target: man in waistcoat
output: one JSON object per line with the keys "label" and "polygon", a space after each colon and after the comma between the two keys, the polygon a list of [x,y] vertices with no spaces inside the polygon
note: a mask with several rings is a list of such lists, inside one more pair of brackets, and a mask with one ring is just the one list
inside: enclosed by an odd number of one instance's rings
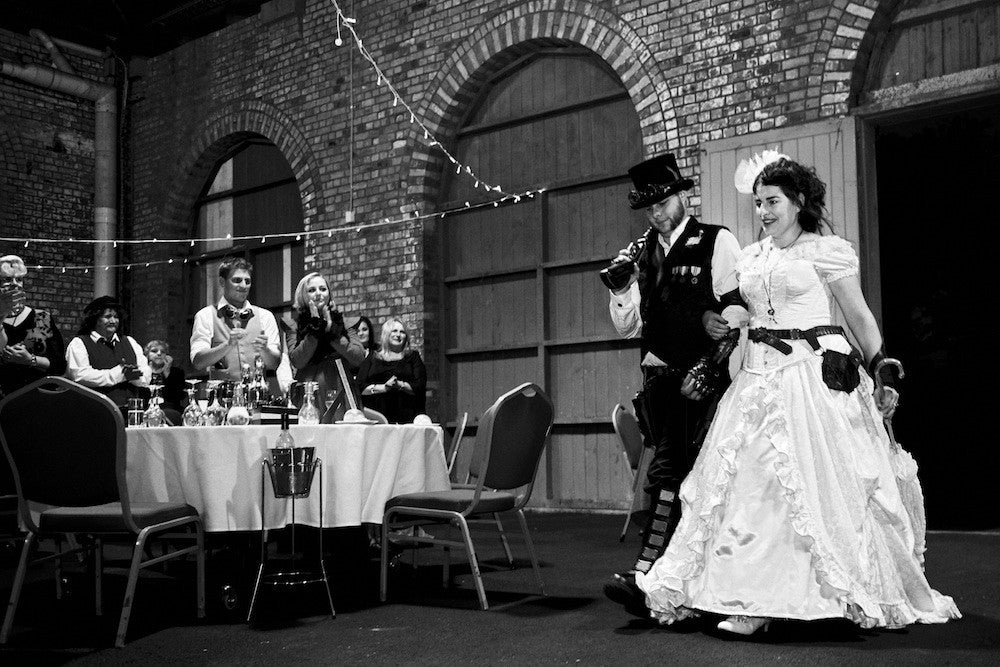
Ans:
{"label": "man in waistcoat", "polygon": [[253,370],[255,357],[259,354],[264,364],[265,372],[272,395],[280,395],[274,371],[279,365],[281,354],[279,331],[274,315],[270,311],[250,304],[248,298],[252,282],[253,267],[251,263],[241,258],[227,258],[219,266],[219,279],[223,295],[215,305],[209,305],[196,312],[190,342],[190,359],[196,370],[209,370],[210,378],[238,382],[242,379],[242,368],[245,363]]}
{"label": "man in waistcoat", "polygon": [[[702,223],[688,213],[688,192],[693,186],[693,181],[680,175],[674,156],[668,153],[647,160],[628,170],[635,188],[629,195],[631,209],[645,209],[650,226],[645,236],[645,247],[626,286],[611,292],[609,311],[615,328],[623,338],[641,337],[641,363],[644,386],[639,398],[648,446],[653,448],[646,489],[652,501],[649,523],[644,529],[640,551],[631,570],[613,575],[604,593],[638,617],[648,617],[644,596],[635,584],[635,572],[648,572],[653,562],[663,554],[680,518],[679,486],[694,464],[700,442],[699,435],[711,404],[709,391],[702,382],[692,383],[692,371],[701,359],[712,354],[715,344],[705,332],[709,324],[724,326],[720,297],[737,288],[735,266],[740,250],[736,237],[724,227]],[[629,253],[624,249],[614,262],[630,261]]]}
{"label": "man in waistcoat", "polygon": [[81,384],[106,395],[121,409],[126,409],[128,399],[148,396],[148,388],[151,376],[151,370],[139,344],[121,330],[121,321],[124,315],[124,307],[111,296],[102,296],[93,300],[84,310],[84,320],[76,335],[66,348],[67,377]]}

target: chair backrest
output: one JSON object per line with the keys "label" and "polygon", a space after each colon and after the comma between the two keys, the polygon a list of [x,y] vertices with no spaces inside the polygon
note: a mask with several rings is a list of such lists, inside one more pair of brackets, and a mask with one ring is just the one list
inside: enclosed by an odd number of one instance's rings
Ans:
{"label": "chair backrest", "polygon": [[[124,485],[125,471],[125,441],[124,420],[118,407],[108,397],[61,377],[50,377],[40,379],[0,400],[0,438],[14,477],[16,490],[20,499],[49,505],[79,507],[119,501],[128,492]],[[26,504],[22,501],[22,520],[26,512]]]}
{"label": "chair backrest", "polygon": [[475,454],[470,465],[470,476],[480,479],[485,488],[504,490],[528,487],[522,502],[526,502],[538,467],[543,449],[554,420],[553,403],[540,387],[533,383],[525,383],[500,396],[492,406],[485,412],[478,425]]}
{"label": "chair backrest", "polygon": [[454,468],[462,442],[465,430],[467,426],[469,416],[467,412],[463,412],[457,421],[454,433],[449,445],[449,448],[446,454],[447,463],[449,475],[453,475]]}
{"label": "chair backrest", "polygon": [[621,404],[617,404],[612,411],[612,422],[615,430],[621,441],[631,469],[636,470],[638,466],[643,446],[642,436],[637,418]]}
{"label": "chair backrest", "polygon": [[388,418],[382,413],[373,409],[364,406],[363,411],[367,418],[376,422],[379,424],[388,424]]}

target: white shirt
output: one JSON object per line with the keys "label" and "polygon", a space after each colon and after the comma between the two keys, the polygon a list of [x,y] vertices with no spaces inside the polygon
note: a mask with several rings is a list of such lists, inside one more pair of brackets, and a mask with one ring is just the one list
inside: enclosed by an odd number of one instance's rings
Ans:
{"label": "white shirt", "polygon": [[[253,311],[255,317],[258,317],[262,333],[267,337],[267,348],[276,358],[281,356],[281,347],[278,327],[274,316],[270,311],[253,305],[247,300],[242,308],[237,308],[231,304],[224,298],[220,298],[215,306],[207,306],[198,311],[195,315],[190,342],[190,357],[193,364],[196,353],[212,348],[213,344],[214,319],[219,308],[229,305],[239,311],[249,308]],[[222,342],[218,341],[216,345]]]}
{"label": "white shirt", "polygon": [[[84,340],[78,336],[72,339],[66,349],[67,370],[65,374],[68,378],[88,387],[111,387],[126,381],[122,364],[109,369],[96,369],[92,367]],[[148,388],[152,373],[142,349],[132,337],[126,335],[125,340],[130,344],[136,358],[136,366],[142,374],[140,378],[130,381],[131,385]],[[93,330],[89,336],[95,343],[103,337]],[[112,344],[116,344],[120,339],[117,333],[111,337]]]}
{"label": "white shirt", "polygon": [[[737,238],[728,230],[723,228],[717,233],[712,255],[711,267],[713,280],[712,288],[716,299],[738,288],[736,266],[741,250]],[[640,310],[641,297],[638,282],[634,280],[627,291],[620,294],[610,293],[609,311],[616,331],[624,338],[635,338],[641,335],[642,325]],[[746,323],[747,315],[746,310],[739,306],[729,306],[722,313],[729,322],[730,327],[737,328]],[[665,240],[660,233],[656,237],[666,255],[684,231],[690,216],[682,221],[671,233],[669,240]],[[651,366],[664,366],[664,362],[650,352],[642,359],[642,365]]]}

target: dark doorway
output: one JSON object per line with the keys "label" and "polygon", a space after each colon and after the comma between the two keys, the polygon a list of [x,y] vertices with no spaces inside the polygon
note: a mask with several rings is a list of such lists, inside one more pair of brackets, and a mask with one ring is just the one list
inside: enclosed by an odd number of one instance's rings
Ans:
{"label": "dark doorway", "polygon": [[930,528],[978,529],[1000,527],[996,477],[1000,464],[1000,449],[995,429],[1000,411],[1000,355],[996,354],[998,327],[996,256],[1000,245],[1000,214],[1000,101],[986,105],[877,126],[876,148],[883,321],[888,352],[904,361],[907,376],[902,387],[901,406],[894,421],[897,438],[915,457],[920,466]]}

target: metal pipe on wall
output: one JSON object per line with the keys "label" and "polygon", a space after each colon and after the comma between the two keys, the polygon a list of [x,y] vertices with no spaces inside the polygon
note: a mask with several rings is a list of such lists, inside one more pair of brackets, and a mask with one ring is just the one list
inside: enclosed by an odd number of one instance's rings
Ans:
{"label": "metal pipe on wall", "polygon": [[53,40],[43,31],[38,29],[31,29],[29,34],[41,42],[44,47],[48,50],[53,60],[53,63],[58,70],[70,74],[75,74],[74,70]]}
{"label": "metal pipe on wall", "polygon": [[[117,199],[118,169],[117,157],[118,151],[117,117],[118,111],[117,92],[114,87],[78,76],[33,64],[21,65],[0,60],[0,74],[46,89],[90,100],[95,103],[95,182],[94,239],[115,239],[118,218]],[[109,270],[97,270],[97,267],[116,264],[117,250],[110,243],[96,243],[94,247],[94,296],[116,295],[116,272]]]}

